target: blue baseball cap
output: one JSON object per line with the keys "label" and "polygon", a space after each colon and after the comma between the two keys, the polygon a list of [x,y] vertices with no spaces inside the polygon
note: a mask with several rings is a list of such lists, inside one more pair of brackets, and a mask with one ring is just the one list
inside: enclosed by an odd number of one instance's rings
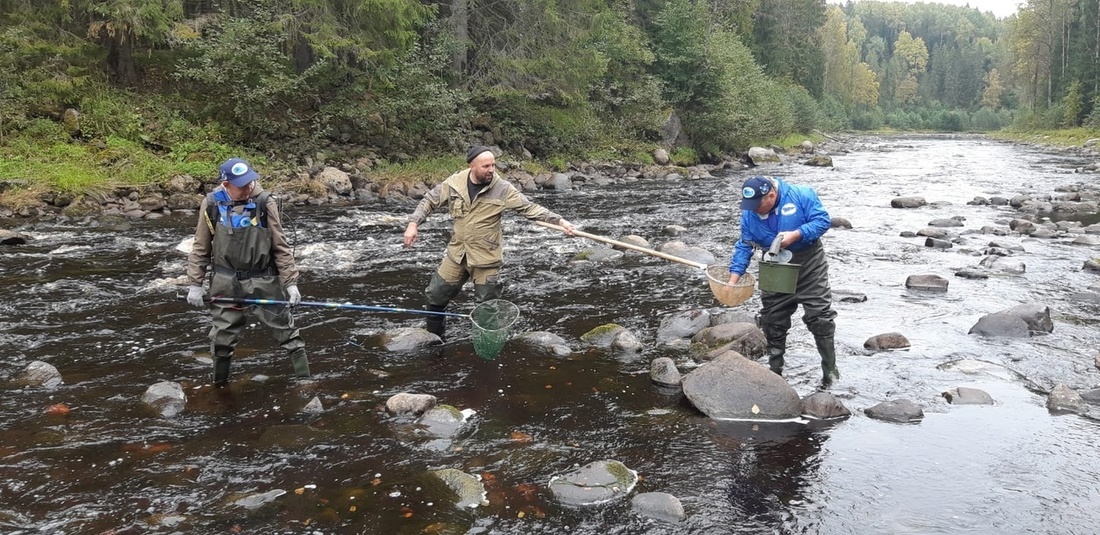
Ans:
{"label": "blue baseball cap", "polygon": [[742,200],[740,206],[741,210],[748,210],[755,211],[759,206],[766,195],[773,190],[774,186],[770,180],[762,176],[754,176],[749,178],[743,183],[742,190]]}
{"label": "blue baseball cap", "polygon": [[220,180],[227,181],[232,185],[239,188],[243,187],[254,181],[259,179],[259,175],[249,164],[246,160],[239,158],[232,158],[220,165]]}

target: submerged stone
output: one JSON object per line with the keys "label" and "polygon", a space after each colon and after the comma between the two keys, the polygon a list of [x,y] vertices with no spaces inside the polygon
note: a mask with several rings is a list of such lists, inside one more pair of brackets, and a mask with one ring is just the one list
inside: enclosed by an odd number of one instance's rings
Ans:
{"label": "submerged stone", "polygon": [[631,491],[638,481],[638,473],[616,460],[602,460],[591,463],[566,474],[552,477],[548,485],[555,498],[564,505],[581,506],[595,505],[624,497]]}

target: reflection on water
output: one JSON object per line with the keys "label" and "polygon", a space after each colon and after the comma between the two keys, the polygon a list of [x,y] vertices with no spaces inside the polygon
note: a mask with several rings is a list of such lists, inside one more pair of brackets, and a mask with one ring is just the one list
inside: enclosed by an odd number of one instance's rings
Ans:
{"label": "reflection on water", "polygon": [[[293,385],[288,362],[262,328],[247,331],[240,345],[230,389],[210,389],[206,315],[178,301],[192,216],[182,214],[113,231],[66,223],[40,223],[22,230],[35,239],[25,246],[0,249],[0,343],[8,352],[0,371],[8,376],[39,359],[59,368],[66,382],[54,392],[5,386],[0,401],[0,533],[216,532],[593,534],[1091,532],[1096,523],[1100,466],[1095,423],[1078,417],[1048,415],[1041,392],[1060,382],[1084,390],[1096,384],[1097,305],[1067,299],[1096,280],[1079,266],[1097,251],[1051,240],[982,235],[982,226],[1004,227],[1017,214],[1009,207],[966,205],[975,196],[1042,194],[1083,180],[1074,159],[968,137],[866,138],[856,151],[834,155],[836,169],[784,166],[773,171],[817,188],[830,213],[853,222],[853,230],[832,230],[825,237],[834,288],[866,294],[866,303],[837,303],[839,363],[845,377],[835,390],[853,412],[852,419],[824,424],[737,424],[703,419],[678,393],[656,388],[647,379],[650,359],[668,355],[688,371],[693,363],[683,349],[654,346],[661,315],[694,307],[720,312],[700,271],[633,253],[612,264],[566,262],[588,244],[513,218],[506,222],[506,297],[522,310],[513,332],[544,330],[562,336],[577,350],[569,359],[553,358],[511,341],[491,362],[475,356],[468,320],[452,320],[453,342],[427,351],[404,354],[383,351],[377,335],[390,328],[422,325],[422,316],[315,309],[299,310],[317,381]],[[400,218],[411,206],[380,205],[351,208],[292,207],[306,298],[403,308],[417,307],[446,240],[442,215],[424,227],[416,250],[402,248]],[[658,247],[666,224],[689,228],[679,239],[726,259],[736,233],[735,195],[747,171],[720,178],[674,182],[651,180],[535,197],[590,232],[613,237],[639,233]],[[631,513],[628,499],[590,509],[561,508],[550,499],[545,484],[552,476],[599,459],[618,459],[643,476],[634,492],[667,492],[681,498],[689,518],[678,525],[658,524]],[[476,411],[464,429],[442,438],[385,413],[384,400],[398,392],[431,393],[447,404]],[[1032,300],[1051,306],[1055,332],[1031,339],[989,340],[965,335],[980,316]],[[425,471],[453,467],[481,477],[490,498],[488,507],[459,511]],[[989,241],[1023,246],[1024,273],[972,280],[954,277],[954,270],[976,266]],[[802,395],[811,392],[819,375],[812,338],[797,321],[790,338],[788,379]],[[138,401],[146,387],[161,380],[180,381],[189,397],[186,412],[167,422],[143,411]],[[647,346],[640,354],[611,354],[582,346],[579,335],[609,321],[631,328]],[[925,421],[905,426],[869,420],[861,410],[886,399],[908,398],[924,406]],[[964,217],[954,248],[936,251],[900,233],[921,230],[932,218]],[[939,394],[955,385],[983,388],[998,402],[992,407],[951,407]],[[902,332],[913,344],[908,351],[866,355],[863,340],[890,331]],[[908,274],[935,273],[951,280],[947,295],[924,295],[904,289]],[[920,194],[932,204],[916,210],[890,209],[890,198]],[[301,411],[316,396],[326,410],[317,416]],[[456,312],[470,312],[472,291],[455,301]],[[760,305],[756,297],[734,310],[753,314]],[[940,366],[963,359],[981,360],[986,366]]]}

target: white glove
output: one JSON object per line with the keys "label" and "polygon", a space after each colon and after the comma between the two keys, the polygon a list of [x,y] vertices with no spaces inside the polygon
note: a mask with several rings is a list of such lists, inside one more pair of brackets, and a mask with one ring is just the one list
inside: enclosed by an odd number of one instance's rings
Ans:
{"label": "white glove", "polygon": [[292,285],[287,287],[288,301],[291,306],[298,305],[301,301],[302,297],[298,288],[297,285]]}
{"label": "white glove", "polygon": [[189,286],[187,298],[186,299],[189,304],[196,307],[201,307],[205,306],[203,286],[193,286]]}

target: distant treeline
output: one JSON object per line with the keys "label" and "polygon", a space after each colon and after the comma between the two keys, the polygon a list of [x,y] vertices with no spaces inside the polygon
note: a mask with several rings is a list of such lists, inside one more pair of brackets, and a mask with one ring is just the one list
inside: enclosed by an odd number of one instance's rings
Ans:
{"label": "distant treeline", "polygon": [[0,127],[0,146],[10,139],[58,141],[66,135],[88,140],[140,143],[186,162],[190,156],[241,144],[269,154],[305,154],[321,146],[367,147],[380,154],[415,156],[457,151],[472,141],[497,144],[514,153],[540,158],[593,154],[628,156],[676,137],[676,144],[704,157],[743,151],[748,145],[814,130],[894,128],[960,131],[997,129],[1014,121],[1035,128],[1100,122],[1100,0],[1029,0],[1018,14],[1004,21],[974,9],[955,6],[862,1],[837,8],[819,0],[100,0],[0,0]]}

